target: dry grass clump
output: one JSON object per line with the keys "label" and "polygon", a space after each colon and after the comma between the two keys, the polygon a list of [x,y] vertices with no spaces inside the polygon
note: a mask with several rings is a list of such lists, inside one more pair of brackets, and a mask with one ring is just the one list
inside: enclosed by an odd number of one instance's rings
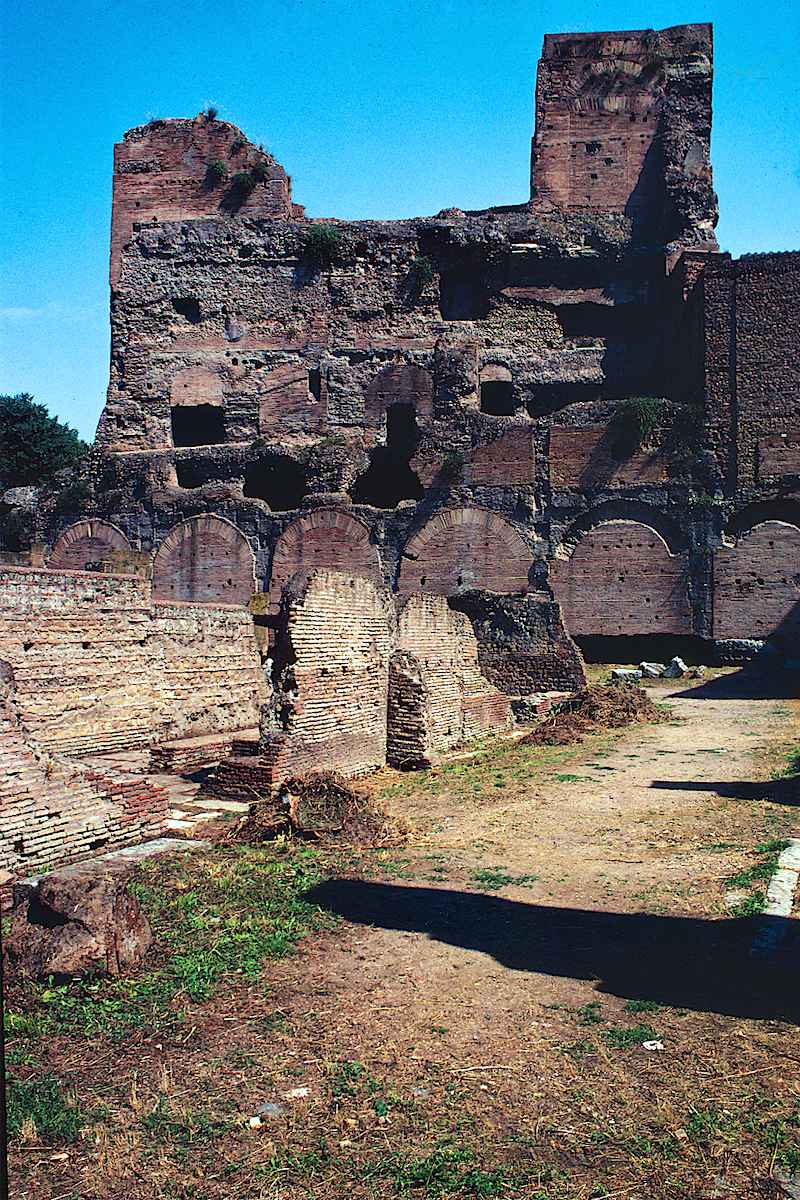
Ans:
{"label": "dry grass clump", "polygon": [[581,742],[587,736],[602,729],[622,727],[634,723],[663,721],[667,717],[653,702],[644,690],[625,682],[603,685],[590,685],[575,692],[558,706],[556,710],[521,740],[521,744],[546,745],[567,745]]}
{"label": "dry grass clump", "polygon": [[412,834],[408,823],[384,810],[378,803],[334,772],[316,772],[304,778],[293,778],[284,783],[275,799],[259,799],[251,805],[248,814],[236,824],[223,841],[255,843],[272,840],[280,836],[295,835],[327,843],[344,843],[376,847],[400,844]]}

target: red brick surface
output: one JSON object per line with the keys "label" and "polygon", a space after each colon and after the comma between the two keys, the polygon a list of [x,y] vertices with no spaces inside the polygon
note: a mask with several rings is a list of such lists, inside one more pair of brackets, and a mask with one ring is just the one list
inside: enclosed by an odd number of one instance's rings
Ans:
{"label": "red brick surface", "polygon": [[98,520],[90,520],[76,523],[65,530],[54,546],[47,562],[48,568],[55,571],[76,570],[81,571],[87,569],[87,563],[97,563],[107,558],[110,551],[116,549],[131,553],[130,543],[123,533],[114,526]]}
{"label": "red brick surface", "polygon": [[234,525],[223,519],[212,516],[201,516],[183,521],[169,532],[155,552],[153,563],[153,600],[159,602],[246,604],[255,590],[255,568],[253,552],[247,540]]}
{"label": "red brick surface", "polygon": [[381,581],[381,567],[377,548],[370,543],[368,526],[346,512],[332,509],[318,509],[294,521],[279,538],[273,555],[269,591],[271,611],[278,611],[282,590],[293,577],[301,573],[308,579],[316,569],[326,569],[368,579],[378,585]]}
{"label": "red brick surface", "polygon": [[597,525],[584,536],[568,559],[555,559],[551,564],[550,578],[556,600],[561,603],[567,628],[573,636],[609,636],[660,633],[687,634],[692,632],[692,617],[688,595],[688,561],[685,555],[671,555],[665,541],[651,528],[633,521],[619,520]]}
{"label": "red brick surface", "polygon": [[521,592],[528,588],[528,573],[533,561],[532,550],[520,534],[502,516],[477,507],[450,508],[438,514],[407,542],[403,554],[399,583],[399,595],[403,601],[414,591],[430,592],[446,596],[473,589],[501,592]]}
{"label": "red brick surface", "polygon": [[734,547],[717,551],[714,556],[714,636],[718,638],[762,638],[777,630],[788,640],[796,643],[800,635],[800,529],[793,525],[778,521],[768,521],[757,525],[739,538]]}

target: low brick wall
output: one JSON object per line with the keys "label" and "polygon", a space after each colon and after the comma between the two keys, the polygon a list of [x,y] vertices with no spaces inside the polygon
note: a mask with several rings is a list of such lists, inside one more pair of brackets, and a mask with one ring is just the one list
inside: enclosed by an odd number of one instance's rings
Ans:
{"label": "low brick wall", "polygon": [[145,777],[116,777],[88,769],[42,750],[24,734],[15,715],[7,704],[0,707],[0,866],[25,876],[50,865],[74,861],[101,851],[109,851],[163,835],[168,805],[168,792]]}
{"label": "low brick wall", "polygon": [[565,629],[559,604],[541,596],[501,596],[475,590],[449,600],[450,606],[470,618],[478,645],[478,661],[482,674],[506,695],[524,696],[547,691],[572,691],[587,684],[581,652]]}
{"label": "low brick wall", "polygon": [[153,742],[252,728],[257,725],[265,687],[250,614],[244,608],[185,604],[152,605],[149,580],[135,577],[76,572],[60,574],[46,570],[9,568],[0,570],[0,657],[13,667],[17,709],[24,729],[43,746],[73,756],[141,746]]}

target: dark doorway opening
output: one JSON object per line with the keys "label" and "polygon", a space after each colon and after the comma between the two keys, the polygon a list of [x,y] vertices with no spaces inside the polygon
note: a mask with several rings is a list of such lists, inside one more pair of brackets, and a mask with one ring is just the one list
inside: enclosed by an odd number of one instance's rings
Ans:
{"label": "dark doorway opening", "polygon": [[387,421],[387,444],[392,445],[403,444],[412,440],[417,435],[416,411],[413,404],[392,404],[387,409],[386,415]]}
{"label": "dark doorway opening", "polygon": [[598,663],[636,666],[643,661],[668,664],[674,656],[679,656],[689,665],[700,665],[717,666],[722,665],[722,660],[713,642],[694,635],[654,634],[649,635],[627,636],[576,636],[575,639],[587,663]]}
{"label": "dark doorway opening", "polygon": [[489,415],[500,416],[515,416],[515,410],[513,386],[513,382],[502,380],[492,380],[481,383],[480,388],[480,405],[481,411]]}
{"label": "dark doorway opening", "polygon": [[273,511],[285,511],[297,509],[307,492],[305,469],[288,456],[275,455],[261,459],[254,465],[247,478],[243,491],[245,496],[264,500]]}
{"label": "dark doorway opening", "polygon": [[173,443],[176,448],[223,444],[225,440],[224,412],[221,406],[202,404],[201,405],[172,407],[171,415]]}
{"label": "dark doorway opening", "polygon": [[403,500],[421,500],[424,495],[424,489],[417,475],[408,464],[408,452],[404,455],[388,448],[378,447],[372,452],[370,468],[356,479],[352,492],[352,498],[357,503],[367,504],[382,509],[393,509]]}

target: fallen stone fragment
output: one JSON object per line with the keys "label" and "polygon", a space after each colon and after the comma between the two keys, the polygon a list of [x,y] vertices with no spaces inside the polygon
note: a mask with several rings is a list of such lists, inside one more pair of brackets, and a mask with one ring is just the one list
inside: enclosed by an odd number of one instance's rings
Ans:
{"label": "fallen stone fragment", "polygon": [[641,662],[638,668],[643,678],[660,678],[665,670],[664,664],[652,662]]}
{"label": "fallen stone fragment", "polygon": [[8,929],[3,938],[5,968],[11,973],[19,971],[31,976],[78,976],[88,974],[118,976],[128,967],[142,960],[153,942],[150,926],[121,875],[95,869],[50,874],[41,878],[38,884],[18,891],[21,901],[13,911]]}
{"label": "fallen stone fragment", "polygon": [[611,673],[611,678],[628,682],[638,682],[642,677],[642,673],[640,670],[627,668],[614,668]]}
{"label": "fallen stone fragment", "polygon": [[681,678],[687,673],[688,668],[684,661],[676,655],[665,668],[663,672],[663,677],[669,679],[676,679]]}

